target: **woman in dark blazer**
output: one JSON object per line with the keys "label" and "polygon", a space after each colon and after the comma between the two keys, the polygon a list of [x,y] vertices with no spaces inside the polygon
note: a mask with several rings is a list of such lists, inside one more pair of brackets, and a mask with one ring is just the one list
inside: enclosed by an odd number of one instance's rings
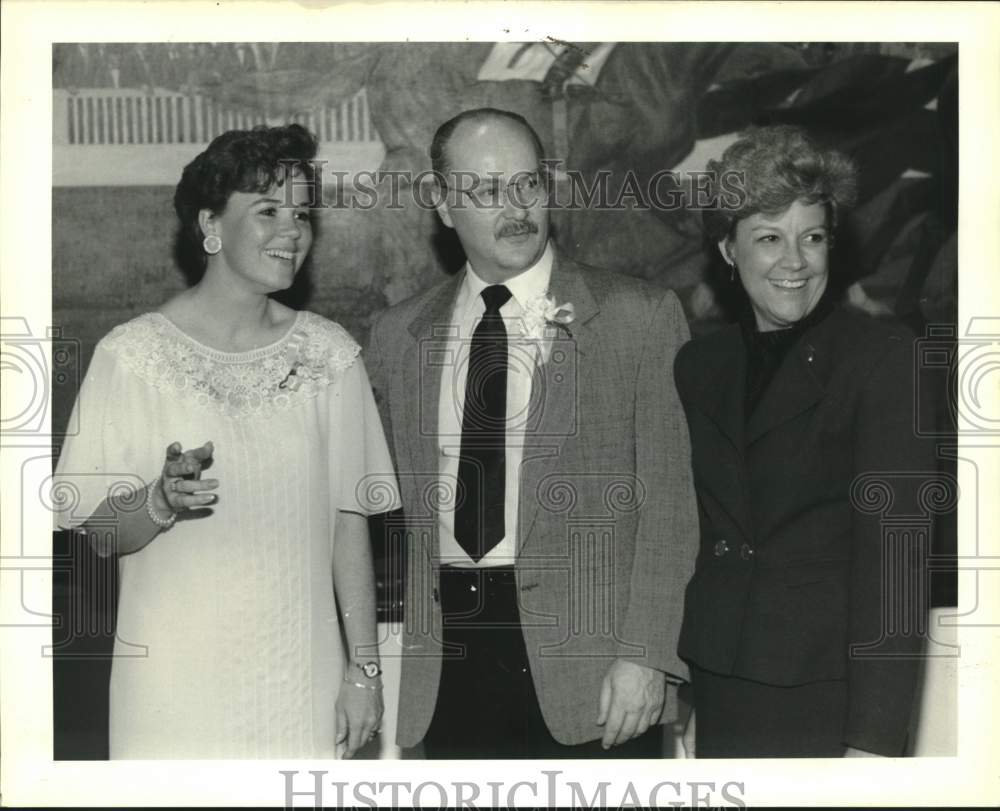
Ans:
{"label": "woman in dark blazer", "polygon": [[674,374],[690,427],[702,540],[695,573],[687,589],[679,652],[691,665],[698,757],[808,757],[875,754],[898,755],[904,751],[915,686],[924,608],[919,597],[927,537],[893,531],[887,515],[906,515],[934,463],[929,447],[914,435],[914,337],[905,328],[834,307],[828,294],[828,260],[838,213],[853,200],[857,173],[845,156],[820,148],[799,128],[780,126],[750,130],[711,165],[728,206],[705,213],[705,228],[730,268],[730,280],[748,294],[741,322],[686,344],[677,357]]}

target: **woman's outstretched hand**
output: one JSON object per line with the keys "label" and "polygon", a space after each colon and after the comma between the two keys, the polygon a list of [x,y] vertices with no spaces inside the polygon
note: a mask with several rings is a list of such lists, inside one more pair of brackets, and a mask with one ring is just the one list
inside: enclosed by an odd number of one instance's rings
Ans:
{"label": "woman's outstretched hand", "polygon": [[202,507],[214,503],[217,497],[208,491],[216,489],[220,483],[215,479],[201,479],[201,471],[211,460],[215,448],[210,440],[200,447],[187,451],[183,450],[181,443],[175,441],[168,446],[159,484],[153,491],[154,505],[161,514],[171,514],[194,508]]}

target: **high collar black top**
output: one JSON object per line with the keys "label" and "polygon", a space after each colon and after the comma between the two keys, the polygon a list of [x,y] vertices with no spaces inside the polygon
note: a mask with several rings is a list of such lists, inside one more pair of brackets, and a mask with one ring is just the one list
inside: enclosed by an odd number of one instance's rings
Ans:
{"label": "high collar black top", "polygon": [[747,356],[744,409],[745,421],[750,418],[788,353],[806,331],[822,321],[833,308],[829,296],[824,296],[814,309],[803,318],[789,327],[770,331],[759,331],[752,308],[747,305],[740,319],[740,325]]}

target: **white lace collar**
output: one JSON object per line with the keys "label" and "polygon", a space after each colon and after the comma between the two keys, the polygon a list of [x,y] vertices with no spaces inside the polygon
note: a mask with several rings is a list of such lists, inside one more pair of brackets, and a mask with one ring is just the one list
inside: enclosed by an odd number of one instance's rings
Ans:
{"label": "white lace collar", "polygon": [[153,312],[141,315],[117,327],[100,343],[143,381],[163,391],[172,392],[202,407],[216,409],[229,417],[266,416],[277,410],[285,410],[315,396],[355,362],[361,348],[341,326],[313,313],[303,311],[298,313],[290,329],[277,341],[262,347],[239,353],[223,352],[207,346],[189,336],[162,314]]}

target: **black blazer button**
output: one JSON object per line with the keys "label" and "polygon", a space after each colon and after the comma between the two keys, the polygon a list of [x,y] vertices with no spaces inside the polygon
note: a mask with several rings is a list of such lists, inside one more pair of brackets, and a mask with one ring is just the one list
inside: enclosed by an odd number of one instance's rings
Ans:
{"label": "black blazer button", "polygon": [[728,553],[729,549],[728,542],[724,539],[720,539],[722,540],[717,541],[714,547],[714,555],[717,557],[722,557]]}
{"label": "black blazer button", "polygon": [[755,551],[752,547],[745,543],[741,547],[740,551],[740,555],[743,560],[749,560],[755,555]]}
{"label": "black blazer button", "polygon": [[432,597],[434,601],[434,602],[439,603],[440,601],[439,592],[437,588],[436,587],[432,589]]}

